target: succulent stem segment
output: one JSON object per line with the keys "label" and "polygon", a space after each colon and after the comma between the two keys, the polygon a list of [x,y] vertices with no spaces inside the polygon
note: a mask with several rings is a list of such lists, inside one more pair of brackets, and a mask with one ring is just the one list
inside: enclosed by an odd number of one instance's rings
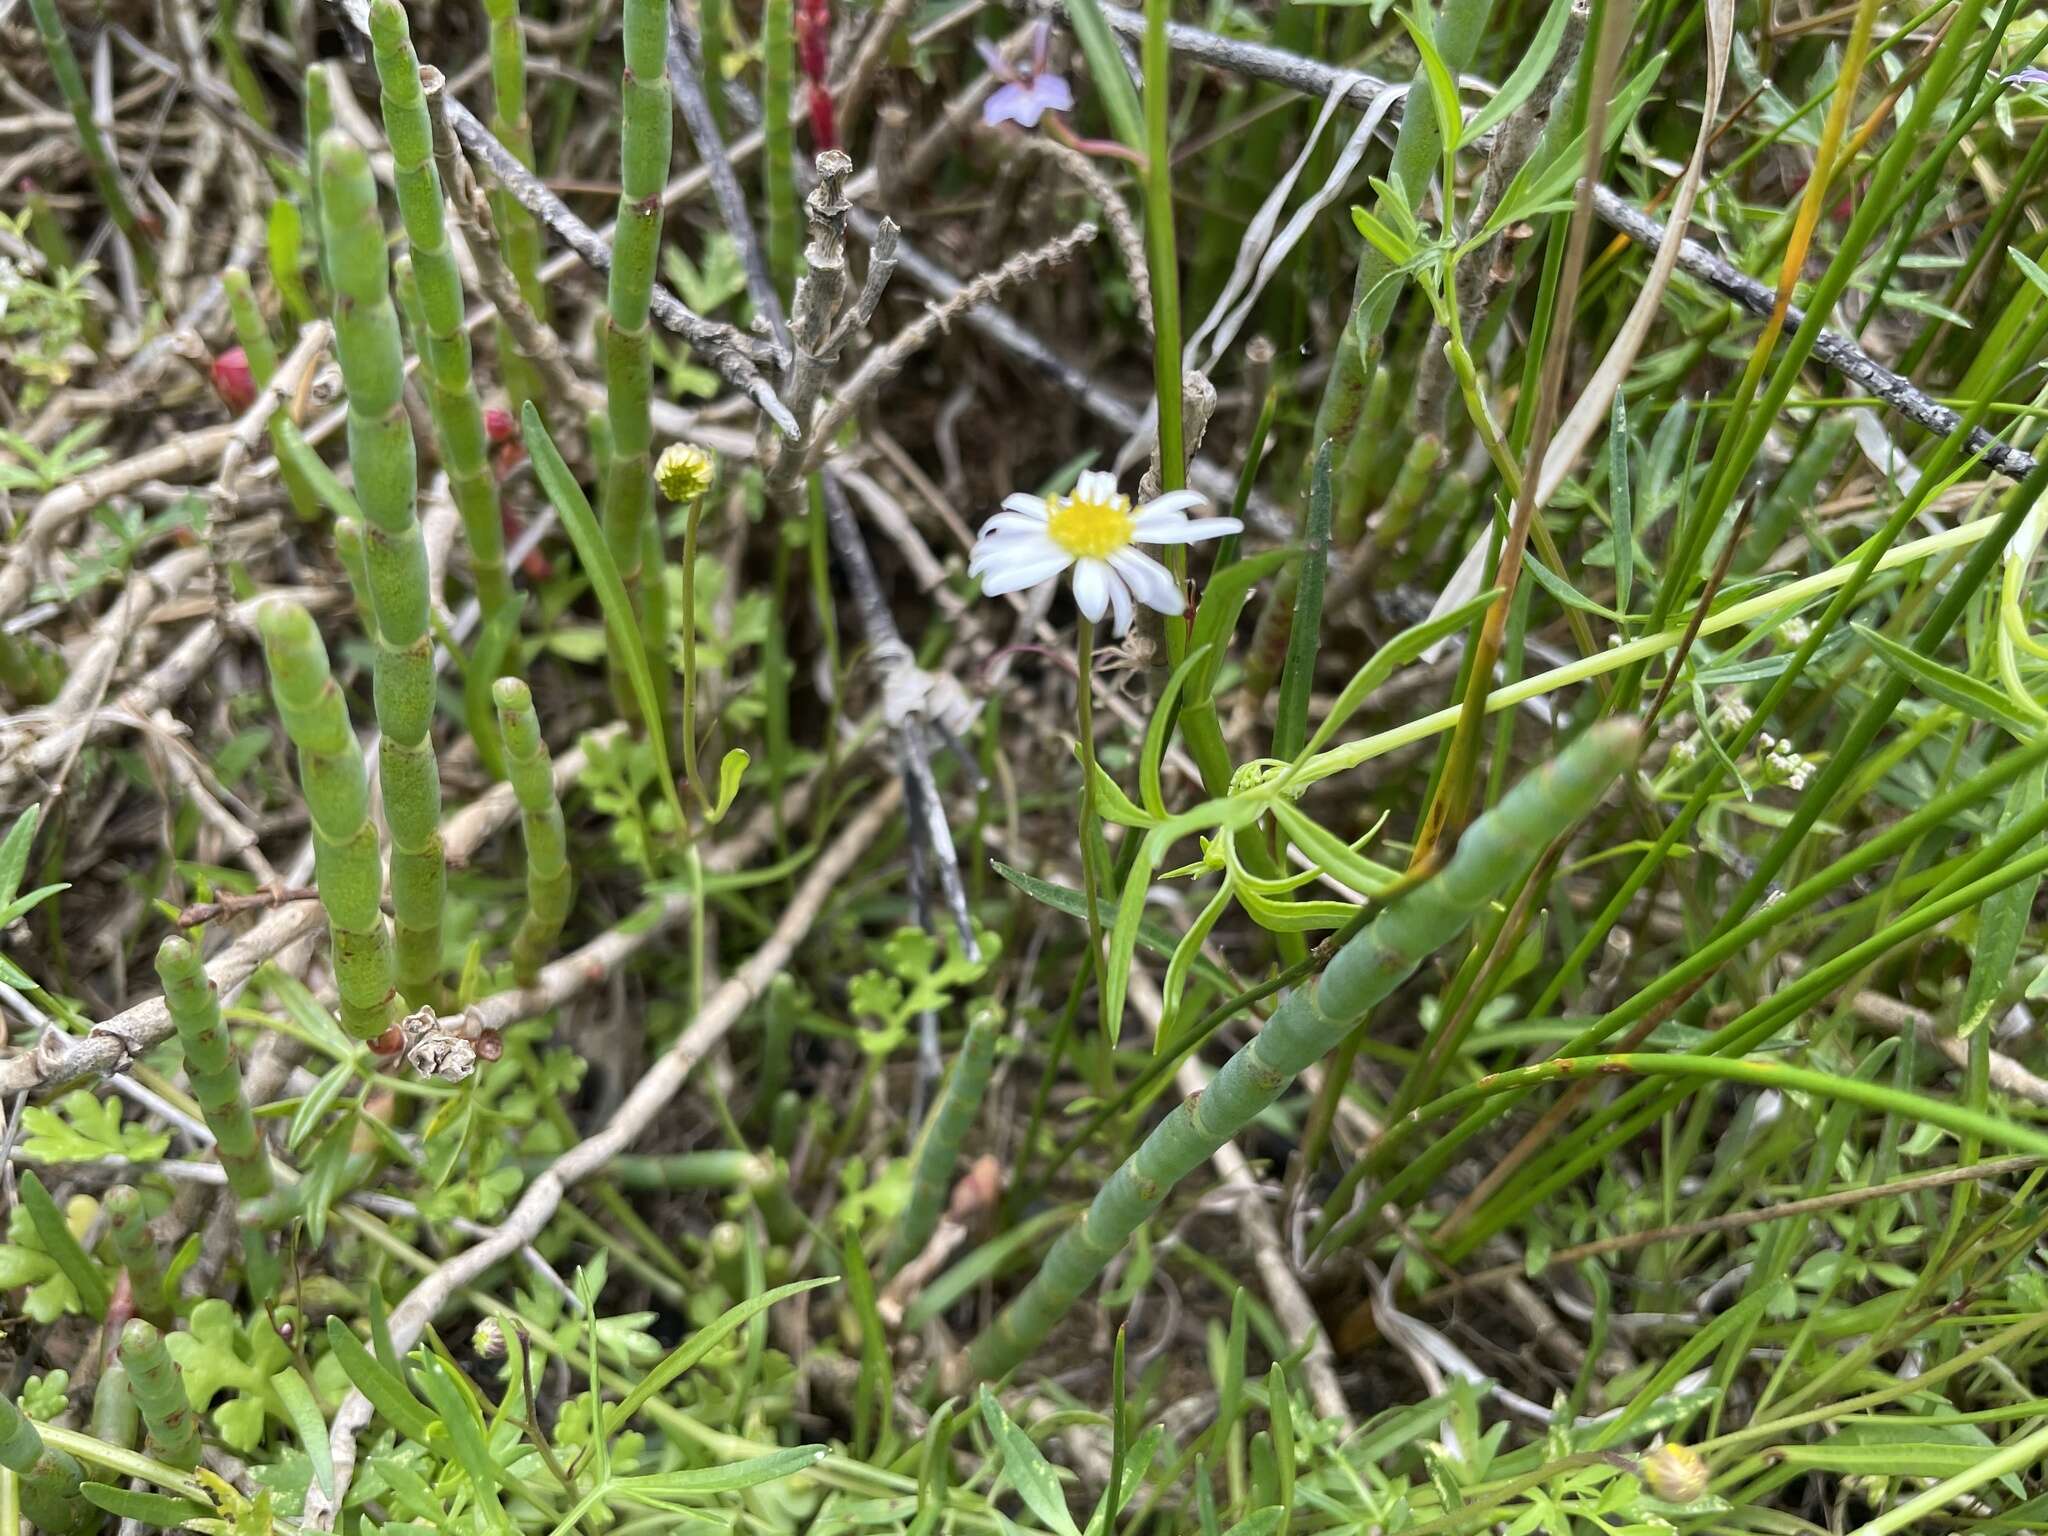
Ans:
{"label": "succulent stem segment", "polygon": [[184,1055],[187,1075],[204,1120],[216,1139],[218,1154],[229,1185],[238,1200],[256,1200],[270,1193],[274,1181],[268,1153],[259,1135],[222,1015],[217,987],[207,975],[195,948],[179,934],[164,939],[156,958],[156,967]]}
{"label": "succulent stem segment", "polygon": [[528,685],[516,678],[501,678],[494,684],[493,695],[505,752],[507,774],[518,802],[526,851],[527,910],[511,946],[515,976],[521,985],[530,984],[551,951],[569,912],[572,880],[566,853],[564,820],[554,785],[551,759],[541,734]]}
{"label": "succulent stem segment", "polygon": [[952,1070],[926,1122],[916,1150],[911,1194],[904,1214],[887,1252],[883,1271],[892,1274],[924,1249],[944,1212],[961,1146],[978,1113],[991,1075],[995,1044],[1004,1017],[999,1005],[982,999],[969,1008],[965,1035]]}
{"label": "succulent stem segment", "polygon": [[[267,387],[276,372],[278,356],[269,328],[257,303],[247,272],[238,266],[222,273],[222,280],[238,342],[242,347],[252,383],[259,390]],[[299,430],[287,411],[272,413],[267,431],[278,457],[279,475],[296,514],[308,522],[320,516],[320,505],[317,496],[296,463],[291,440],[300,437]]]}
{"label": "succulent stem segment", "polygon": [[147,240],[92,109],[90,97],[55,0],[30,0],[30,8],[52,71],[78,132],[78,147],[82,150],[109,217],[129,246],[144,281],[154,288],[156,280],[155,250]]}
{"label": "succulent stem segment", "polygon": [[1445,868],[1387,908],[1337,953],[1323,974],[1293,991],[1255,1038],[1233,1055],[1204,1091],[1189,1096],[1164,1119],[1104,1185],[1081,1220],[1061,1236],[1031,1281],[976,1341],[969,1354],[969,1369],[979,1380],[1001,1377],[1032,1353],[1178,1183],[1275,1101],[1304,1070],[1337,1046],[1367,1014],[1430,955],[1456,937],[1492,899],[1530,867],[1540,849],[1590,810],[1637,753],[1635,723],[1616,719],[1595,726],[1551,762],[1526,775],[1501,802],[1467,829]]}
{"label": "succulent stem segment", "polygon": [[[672,114],[666,72],[667,8],[662,0],[626,0],[624,11],[624,63],[621,88],[621,184],[604,334],[604,360],[611,445],[603,498],[604,525],[610,549],[637,618],[644,623],[647,608],[642,579],[660,580],[659,567],[646,579],[646,530],[651,498],[651,305],[662,218],[661,195],[672,156]],[[614,690],[628,716],[639,713],[628,684],[614,666]],[[657,665],[657,700],[663,696],[666,669]]]}
{"label": "succulent stem segment", "polygon": [[0,1393],[0,1465],[17,1474],[21,1509],[40,1530],[62,1536],[93,1529],[102,1517],[99,1511],[84,1500],[80,1492],[82,1468],[70,1454],[46,1446],[39,1431],[12,1399]]}
{"label": "succulent stem segment", "polygon": [[423,333],[419,339],[429,405],[449,483],[470,551],[477,596],[487,621],[512,596],[504,563],[503,527],[496,479],[490,467],[486,431],[474,380],[462,285],[446,230],[446,207],[433,152],[433,135],[421,82],[421,72],[400,0],[374,0],[369,13],[375,61],[382,88],[382,116],[394,159],[394,183],[418,286]]}
{"label": "succulent stem segment", "polygon": [[[492,91],[491,131],[527,171],[537,171],[527,99],[526,56],[517,0],[485,0]],[[494,186],[490,196],[491,216],[499,233],[503,258],[535,320],[547,323],[547,295],[538,275],[542,247],[538,226],[532,214],[502,187]],[[539,368],[518,346],[515,337],[501,320],[497,331],[500,375],[511,398],[511,411],[515,420],[528,399],[545,409]]]}
{"label": "succulent stem segment", "polygon": [[297,751],[300,780],[312,820],[316,884],[328,920],[342,1025],[357,1040],[372,1040],[388,1027],[394,991],[393,945],[381,906],[383,883],[376,830],[370,816],[366,763],[338,687],[330,675],[327,653],[309,614],[295,603],[273,602],[264,608],[260,624],[274,698],[282,721]]}
{"label": "succulent stem segment", "polygon": [[106,1219],[108,1240],[115,1262],[127,1271],[136,1311],[152,1318],[163,1312],[163,1272],[157,1243],[149,1230],[143,1196],[130,1185],[114,1185],[101,1200]]}
{"label": "succulent stem segment", "polygon": [[321,146],[321,202],[334,304],[336,347],[348,396],[348,449],[364,520],[364,556],[378,639],[374,694],[382,741],[379,776],[392,845],[390,877],[399,988],[413,1005],[432,1002],[439,975],[445,872],[439,826],[441,784],[430,735],[434,698],[426,554],[416,515],[417,469],[411,428],[402,403],[403,358],[374,180],[363,150],[342,132],[328,134]]}
{"label": "succulent stem segment", "polygon": [[157,1459],[187,1471],[198,1466],[200,1447],[198,1420],[185,1389],[180,1368],[171,1356],[158,1329],[139,1317],[125,1324],[119,1340],[119,1359],[128,1373],[130,1386],[146,1431],[146,1450]]}

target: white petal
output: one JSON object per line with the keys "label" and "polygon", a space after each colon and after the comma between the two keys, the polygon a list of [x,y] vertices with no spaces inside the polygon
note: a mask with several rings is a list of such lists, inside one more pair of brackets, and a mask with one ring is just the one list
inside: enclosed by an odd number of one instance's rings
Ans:
{"label": "white petal", "polygon": [[1043,514],[1034,517],[1027,513],[1010,512],[1006,511],[992,515],[980,528],[978,538],[987,539],[993,534],[1007,530],[1027,534],[1044,534],[1048,522]]}
{"label": "white petal", "polygon": [[1109,567],[1101,560],[1089,558],[1076,562],[1073,577],[1073,590],[1076,603],[1082,614],[1091,621],[1101,620],[1108,603],[1108,586],[1111,579]]}
{"label": "white petal", "polygon": [[1178,615],[1183,611],[1184,603],[1180,586],[1166,568],[1148,555],[1134,549],[1127,549],[1110,556],[1110,562],[1116,572],[1127,582],[1138,601],[1163,614]]}
{"label": "white petal", "polygon": [[1024,493],[1012,493],[1004,498],[1002,505],[1005,510],[1031,518],[1041,523],[1045,522],[1049,514],[1047,502],[1041,497]]}
{"label": "white petal", "polygon": [[1128,632],[1133,618],[1133,602],[1130,590],[1125,581],[1113,569],[1107,580],[1113,615],[1112,633],[1119,638]]}
{"label": "white petal", "polygon": [[1062,552],[1029,560],[1005,561],[981,574],[983,595],[998,596],[1032,587],[1056,576],[1070,563],[1068,557]]}
{"label": "white petal", "polygon": [[1186,519],[1174,525],[1148,523],[1141,520],[1134,524],[1133,538],[1138,542],[1154,544],[1187,544],[1243,532],[1243,523],[1234,517]]}
{"label": "white petal", "polygon": [[1091,470],[1082,472],[1078,478],[1074,493],[1078,499],[1095,502],[1112,502],[1117,494],[1115,474],[1104,471]]}
{"label": "white petal", "polygon": [[1164,494],[1146,503],[1138,509],[1138,516],[1142,518],[1149,514],[1167,512],[1180,512],[1207,505],[1206,498],[1194,491],[1181,490]]}
{"label": "white petal", "polygon": [[977,575],[994,565],[1035,561],[1056,555],[1066,559],[1065,553],[1038,527],[1026,531],[1002,532],[987,535],[978,540],[972,552],[969,570],[971,575]]}

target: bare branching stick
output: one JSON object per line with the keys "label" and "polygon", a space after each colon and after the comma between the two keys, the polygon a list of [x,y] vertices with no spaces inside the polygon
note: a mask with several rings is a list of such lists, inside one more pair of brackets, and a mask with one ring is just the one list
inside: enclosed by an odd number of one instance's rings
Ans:
{"label": "bare branching stick", "polygon": [[104,465],[51,490],[36,503],[13,542],[5,565],[0,567],[0,621],[13,613],[31,590],[37,570],[64,531],[93,508],[136,485],[154,479],[195,474],[212,469],[235,436],[235,425],[222,425],[187,434],[116,463]]}
{"label": "bare branching stick", "polygon": [[967,312],[993,298],[1004,289],[1029,280],[1062,263],[1097,237],[1096,226],[1086,222],[1030,251],[1022,252],[965,284],[947,301],[929,305],[926,314],[872,351],[821,414],[811,434],[806,466],[815,467],[852,414],[913,356]]}
{"label": "bare branching stick", "polygon": [[751,222],[746,200],[701,79],[701,46],[681,7],[671,3],[667,71],[673,95],[709,180],[712,195],[742,264],[750,300],[756,312],[767,319],[786,366],[790,343],[789,331],[779,297]]}
{"label": "bare branching stick", "polygon": [[[986,303],[972,306],[960,318],[964,327],[1062,388],[1111,429],[1129,437],[1144,426],[1144,411],[1059,355],[1001,309]],[[963,281],[901,238],[894,249],[898,269],[942,302],[951,301],[963,288]],[[1195,458],[1189,465],[1190,484],[1221,505],[1228,505],[1235,491],[1236,472],[1205,458]],[[1248,503],[1247,520],[1265,534],[1282,539],[1293,536],[1294,521],[1263,495],[1255,492]],[[863,241],[874,242],[882,221],[856,207],[847,216],[847,228]]]}
{"label": "bare branching stick", "polygon": [[[836,558],[847,579],[872,665],[878,675],[915,847],[938,871],[939,887],[965,948],[972,955],[977,949],[957,857],[930,764],[926,721],[951,714],[941,693],[965,700],[952,679],[922,672],[898,630],[860,528],[842,487],[828,465],[820,475],[828,532]],[[767,495],[788,517],[800,516],[808,453],[815,438],[814,411],[848,328],[842,323],[848,285],[844,236],[853,211],[845,193],[853,163],[840,151],[826,151],[817,158],[818,179],[805,202],[811,232],[790,321],[792,352],[783,394],[807,429],[796,441],[782,446],[767,476]],[[895,249],[894,226],[884,218],[874,225],[874,249],[892,257]],[[880,296],[870,282],[851,310],[856,318]]]}
{"label": "bare branching stick", "polygon": [[551,399],[566,401],[574,400],[581,385],[559,336],[529,308],[505,259],[486,197],[477,185],[448,118],[445,81],[436,70],[422,82],[433,138],[435,159],[446,198],[476,266],[478,286],[504,324],[523,356],[537,367]]}
{"label": "bare branching stick", "polygon": [[[569,1150],[529,1185],[508,1217],[487,1236],[425,1276],[390,1314],[391,1343],[402,1352],[410,1349],[445,1304],[488,1271],[532,1242],[552,1219],[567,1190],[631,1147],[678,1093],[701,1060],[716,1046],[777,974],[786,967],[829,900],[898,810],[899,790],[893,785],[874,797],[817,859],[762,946],[707,999],[698,1014],[639,1080],[603,1129]],[[357,1434],[369,1423],[373,1409],[362,1393],[352,1391],[334,1416],[330,1439],[336,1497],[329,1501],[316,1491],[307,1502],[308,1524],[330,1529],[355,1466]],[[596,980],[587,970],[580,973],[582,988]],[[547,968],[543,976],[572,963],[573,959]]]}
{"label": "bare branching stick", "polygon": [[[1177,23],[1168,23],[1169,45],[1178,56],[1223,70],[1265,80],[1320,98],[1342,87],[1351,106],[1363,110],[1391,87],[1386,82],[1266,45],[1239,41]],[[1840,374],[1936,437],[1947,437],[1961,422],[1960,414],[1929,396],[1908,379],[1883,366],[1840,332],[1823,331],[1814,346],[1815,355]],[[1771,287],[1743,273],[1697,241],[1681,240],[1676,264],[1680,270],[1762,319],[1770,314],[1777,298]],[[1596,186],[1591,192],[1593,214],[1636,244],[1654,250],[1663,242],[1665,226],[1606,187]],[[2013,480],[2022,479],[2036,467],[2034,458],[1979,429],[1972,430],[1967,446],[1992,467]],[[1105,6],[1103,13],[1112,28],[1131,37],[1142,37],[1145,21],[1138,12]],[[1784,335],[1791,336],[1804,324],[1804,312],[1795,306],[1784,315]]]}

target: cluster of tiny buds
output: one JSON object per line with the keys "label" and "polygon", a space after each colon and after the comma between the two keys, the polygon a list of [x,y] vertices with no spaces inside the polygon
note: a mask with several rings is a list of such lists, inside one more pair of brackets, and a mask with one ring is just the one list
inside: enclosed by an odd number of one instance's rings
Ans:
{"label": "cluster of tiny buds", "polygon": [[1738,728],[1746,724],[1752,717],[1753,711],[1737,692],[1731,690],[1720,695],[1717,701],[1716,717],[1727,726]]}
{"label": "cluster of tiny buds", "polygon": [[1794,748],[1789,741],[1764,732],[1758,735],[1760,769],[1769,781],[1785,785],[1795,791],[1803,791],[1815,773],[1815,766]]}
{"label": "cluster of tiny buds", "polygon": [[1780,633],[1787,644],[1795,648],[1804,644],[1811,637],[1811,626],[1802,618],[1795,617],[1789,619],[1781,626]]}

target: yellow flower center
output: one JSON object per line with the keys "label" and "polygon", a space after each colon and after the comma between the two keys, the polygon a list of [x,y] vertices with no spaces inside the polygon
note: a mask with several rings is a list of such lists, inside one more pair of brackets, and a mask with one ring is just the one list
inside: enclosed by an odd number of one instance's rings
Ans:
{"label": "yellow flower center", "polygon": [[1077,494],[1052,499],[1046,532],[1053,542],[1076,559],[1104,558],[1130,545],[1133,529],[1130,499],[1120,493],[1106,501],[1084,498]]}

